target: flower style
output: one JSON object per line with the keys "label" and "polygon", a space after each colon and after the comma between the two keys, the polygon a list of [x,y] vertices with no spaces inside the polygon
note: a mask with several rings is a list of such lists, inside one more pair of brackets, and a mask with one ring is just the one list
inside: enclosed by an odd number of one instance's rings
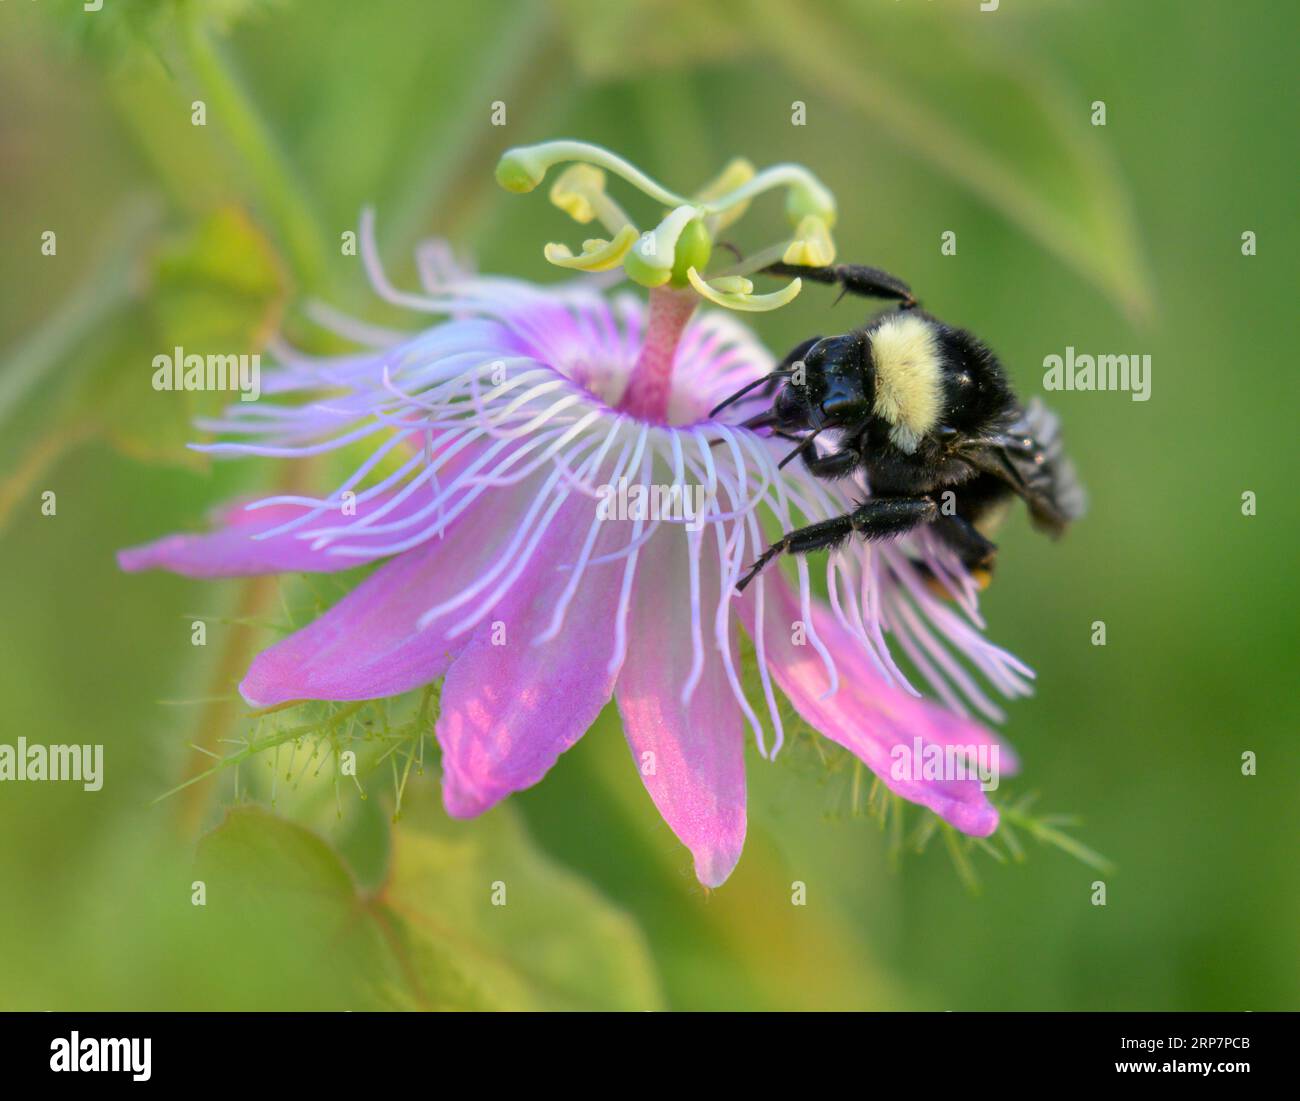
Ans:
{"label": "flower style", "polygon": [[[748,310],[756,298],[734,274],[704,279],[711,236],[773,177],[734,167],[695,201],[701,232],[687,244],[689,220],[666,218],[655,253],[635,253],[642,238],[603,192],[604,163],[564,172],[552,198],[581,221],[600,216],[617,225],[609,241],[588,243],[580,257],[551,245],[547,256],[562,267],[669,271],[644,304],[636,295],[579,282],[547,287],[460,271],[441,242],[424,245],[417,256],[423,292],[396,290],[380,267],[369,211],[361,218],[361,251],[376,292],[388,302],[442,319],[411,336],[326,314],[317,317],[363,350],[319,359],[280,346],[259,403],[237,405],[208,427],[227,438],[201,448],[220,455],[307,456],[371,440],[371,455],[328,497],[280,496],[224,509],[213,533],[171,536],[119,555],[126,571],[161,568],[196,578],[335,569],[387,560],[323,616],[257,656],[239,688],[249,704],[383,698],[444,678],[436,735],[442,750],[442,793],[449,814],[469,818],[539,781],[613,698],[645,788],[708,887],[723,883],[740,857],[746,829],[745,729],[764,758],[775,755],[784,741],[778,689],[807,723],[860,758],[890,789],[972,836],[992,833],[998,815],[975,778],[930,778],[893,768],[899,747],[925,746],[968,753],[999,746],[1002,773],[1014,770],[1014,758],[970,713],[1001,718],[970,667],[1009,698],[1027,693],[1029,669],[982,637],[974,583],[949,551],[923,531],[886,544],[854,543],[762,573],[741,596],[734,585],[774,532],[843,513],[865,484],[817,480],[797,463],[779,469],[779,443],[739,425],[735,406],[713,419],[711,408],[773,368],[773,357],[729,313],[693,313],[700,296]],[[796,180],[795,236],[774,255],[827,259],[830,206],[806,171],[789,169],[777,182]],[[506,156],[498,177],[517,191],[536,184],[558,155],[554,149]],[[948,707],[922,699],[891,656],[890,638]],[[738,657],[741,629],[753,643],[758,687],[747,692]],[[651,198],[682,208],[667,191]]]}

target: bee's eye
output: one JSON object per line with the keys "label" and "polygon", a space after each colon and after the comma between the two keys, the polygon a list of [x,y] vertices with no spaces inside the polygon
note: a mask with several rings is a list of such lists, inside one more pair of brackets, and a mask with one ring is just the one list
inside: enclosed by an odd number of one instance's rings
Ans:
{"label": "bee's eye", "polygon": [[811,368],[820,368],[825,360],[827,345],[827,341],[824,337],[811,347],[803,358],[805,366]]}
{"label": "bee's eye", "polygon": [[802,423],[806,418],[806,401],[798,389],[792,385],[786,384],[778,391],[774,403],[774,411],[781,424],[787,427],[796,426]]}

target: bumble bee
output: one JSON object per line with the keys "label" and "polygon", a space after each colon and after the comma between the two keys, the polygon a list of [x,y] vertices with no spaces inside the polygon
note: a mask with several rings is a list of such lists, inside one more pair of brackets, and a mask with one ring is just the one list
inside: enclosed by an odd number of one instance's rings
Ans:
{"label": "bumble bee", "polygon": [[[742,423],[748,428],[766,428],[798,445],[779,464],[800,458],[812,475],[829,480],[862,473],[871,494],[849,513],[790,531],[764,551],[736,587],[741,592],[766,564],[782,553],[802,554],[835,546],[855,533],[871,541],[895,536],[928,524],[983,587],[991,577],[998,546],[990,538],[1016,496],[1026,503],[1034,526],[1057,537],[1083,510],[1083,494],[1060,444],[1057,419],[1037,400],[1020,405],[995,354],[971,333],[948,325],[920,308],[906,283],[877,269],[854,265],[812,268],[781,264],[765,270],[839,284],[845,293],[898,300],[899,307],[844,335],[812,338],[795,347],[771,374],[749,385],[713,410],[714,415],[766,383],[771,406]],[[820,453],[817,439],[834,441],[833,449]]]}

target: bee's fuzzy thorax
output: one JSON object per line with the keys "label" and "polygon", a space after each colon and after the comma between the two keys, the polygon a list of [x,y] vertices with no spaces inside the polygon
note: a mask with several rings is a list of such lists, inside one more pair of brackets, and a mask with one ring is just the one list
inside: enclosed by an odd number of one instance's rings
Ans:
{"label": "bee's fuzzy thorax", "polygon": [[875,375],[874,413],[891,425],[890,438],[904,452],[914,452],[921,438],[935,426],[942,412],[943,402],[943,379],[940,349],[932,323],[915,313],[886,316],[871,333],[871,351]]}

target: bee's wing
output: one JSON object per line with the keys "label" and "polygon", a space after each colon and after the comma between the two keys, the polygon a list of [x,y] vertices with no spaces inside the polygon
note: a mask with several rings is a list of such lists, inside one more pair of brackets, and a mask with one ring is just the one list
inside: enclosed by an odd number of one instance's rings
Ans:
{"label": "bee's wing", "polygon": [[1001,432],[969,441],[959,452],[965,460],[978,469],[1001,479],[1025,501],[1036,524],[1056,534],[1084,513],[1086,502],[1085,495],[1072,464],[1064,454],[1059,431],[1059,419],[1036,397]]}

